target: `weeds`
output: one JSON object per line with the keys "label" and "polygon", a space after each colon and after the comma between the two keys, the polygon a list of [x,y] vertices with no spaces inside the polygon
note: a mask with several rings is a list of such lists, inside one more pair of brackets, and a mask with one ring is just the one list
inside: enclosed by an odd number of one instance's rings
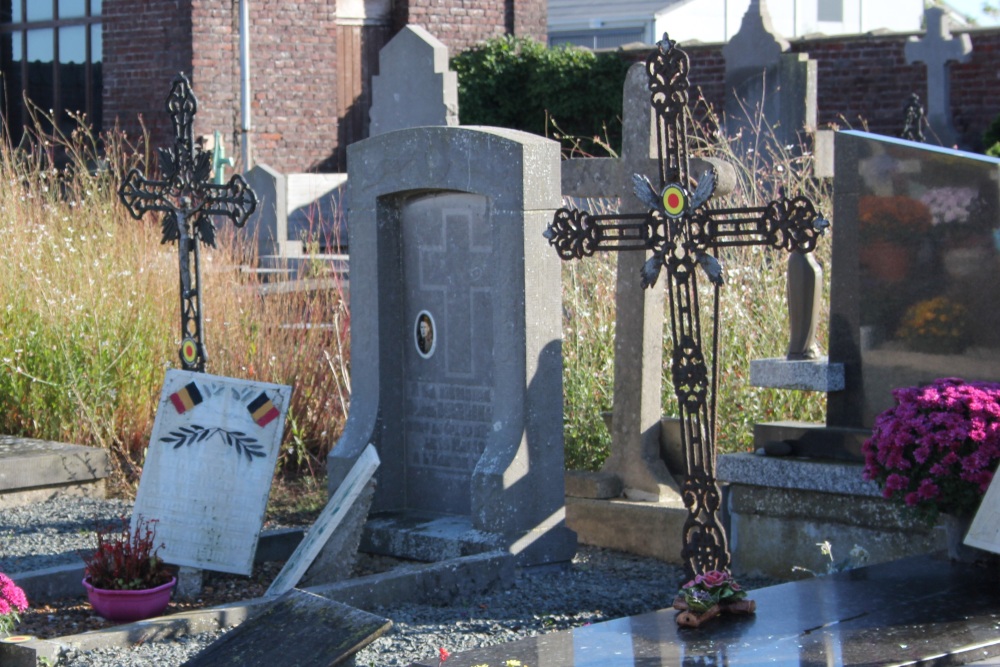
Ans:
{"label": "weeds", "polygon": [[[28,133],[18,148],[0,151],[0,371],[0,433],[98,446],[109,450],[116,465],[116,479],[127,487],[136,484],[165,371],[178,366],[179,324],[177,247],[159,244],[159,222],[153,214],[136,223],[116,198],[119,179],[134,165],[149,174],[146,142],[135,147],[120,132],[105,133],[98,144],[81,121],[71,136]],[[274,292],[264,296],[256,274],[239,269],[246,242],[237,243],[237,233],[226,222],[219,226],[218,249],[203,248],[203,287],[209,373],[294,385],[288,428],[280,459],[283,466],[316,468],[337,438],[346,410],[347,395],[330,369],[327,352],[336,350],[339,367],[349,367],[346,300],[337,282],[332,289]]]}
{"label": "weeds", "polygon": [[[785,299],[786,254],[766,248],[728,248],[718,256],[725,267],[725,286],[721,289],[719,384],[717,403],[717,445],[720,452],[744,451],[752,448],[754,423],[781,420],[824,421],[826,394],[758,388],[748,384],[751,360],[785,356],[788,339],[787,309]],[[564,328],[565,456],[568,468],[597,470],[608,455],[611,438],[600,419],[600,413],[611,409],[613,396],[614,255],[608,252],[579,262],[570,262],[563,268]],[[752,143],[726,137],[710,108],[696,106],[691,117],[694,156],[718,158],[736,166],[738,184],[733,193],[712,202],[713,207],[759,206],[783,192],[806,195],[817,203],[817,208],[829,216],[832,207],[828,185],[812,178],[812,156],[801,146],[779,146],[767,126],[757,119],[758,135]],[[712,288],[705,280],[699,282],[705,350],[711,368]],[[663,414],[676,415],[678,410],[668,366],[663,371]],[[828,267],[832,242],[828,236],[820,242],[816,258]],[[664,361],[669,360],[673,345],[668,322],[664,321]],[[598,201],[599,213],[617,210],[618,201]],[[622,210],[638,210],[641,204],[630,196],[621,205]],[[816,338],[824,342],[828,325],[825,312]],[[829,270],[824,273],[824,298],[829,297]]]}

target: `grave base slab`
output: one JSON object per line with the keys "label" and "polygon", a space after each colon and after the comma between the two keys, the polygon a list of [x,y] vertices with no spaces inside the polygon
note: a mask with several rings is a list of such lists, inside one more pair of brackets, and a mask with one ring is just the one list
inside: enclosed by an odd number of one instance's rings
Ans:
{"label": "grave base slab", "polygon": [[105,494],[105,478],[111,473],[107,453],[100,448],[3,435],[0,438],[0,510],[43,501],[56,497],[67,495],[103,498]]}
{"label": "grave base slab", "polygon": [[945,547],[943,529],[928,526],[907,513],[901,505],[884,500],[876,484],[862,480],[862,464],[850,462],[741,454],[729,454],[718,457],[718,479],[728,485],[728,512],[730,520],[730,546],[735,572],[758,574],[780,579],[789,579],[809,575],[792,568],[804,568],[823,573],[830,560],[821,553],[819,543],[830,542],[836,562],[843,560],[856,545],[866,549],[873,564],[929,552]]}
{"label": "grave base slab", "polygon": [[567,527],[576,532],[580,543],[656,558],[670,563],[681,564],[683,526],[688,514],[680,498],[670,501],[653,502],[633,501],[622,499],[602,499],[566,497]]}

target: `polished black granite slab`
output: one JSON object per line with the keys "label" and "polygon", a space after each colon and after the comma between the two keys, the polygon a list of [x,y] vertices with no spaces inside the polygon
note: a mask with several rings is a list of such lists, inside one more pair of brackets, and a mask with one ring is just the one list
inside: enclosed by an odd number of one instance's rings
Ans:
{"label": "polished black granite slab", "polygon": [[[629,667],[755,665],[957,665],[1000,655],[1000,579],[997,568],[952,563],[942,558],[923,556],[833,575],[789,583],[751,592],[759,607],[755,617],[720,617],[698,629],[679,628],[675,622],[676,610],[665,610],[601,623],[475,651],[452,654],[445,667],[503,666],[507,660],[517,659],[523,667]],[[418,665],[438,667],[437,660]]]}

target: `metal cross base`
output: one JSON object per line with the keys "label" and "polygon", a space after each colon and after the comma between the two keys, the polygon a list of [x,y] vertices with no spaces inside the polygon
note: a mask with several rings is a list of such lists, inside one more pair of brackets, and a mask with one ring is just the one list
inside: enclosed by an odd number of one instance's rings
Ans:
{"label": "metal cross base", "polygon": [[[217,215],[228,217],[236,227],[242,227],[256,207],[257,198],[241,175],[235,175],[224,185],[210,182],[214,156],[193,142],[193,119],[198,107],[188,79],[181,73],[173,82],[166,106],[173,124],[175,139],[174,148],[158,149],[162,180],[149,180],[136,169],[132,169],[123,180],[118,192],[120,198],[134,219],[139,220],[148,211],[162,211],[162,243],[178,240],[180,276],[181,328],[182,341],[179,355],[183,369],[204,372],[207,359],[203,336],[203,317],[201,309],[199,240],[215,248],[215,227],[210,216]],[[194,258],[194,270],[192,275],[191,254]]]}
{"label": "metal cross base", "polygon": [[[544,234],[563,260],[578,259],[602,251],[653,251],[642,269],[642,285],[653,286],[664,268],[669,279],[668,289],[671,330],[674,346],[670,368],[679,408],[687,475],[681,491],[688,513],[684,528],[682,556],[689,577],[712,570],[729,570],[730,560],[726,534],[719,517],[721,498],[715,475],[715,398],[717,385],[719,288],[723,283],[723,268],[713,253],[722,247],[769,246],[790,251],[811,252],[828,223],[819,216],[810,200],[803,197],[781,198],[760,207],[709,209],[707,205],[716,188],[716,175],[711,169],[700,175],[692,191],[687,141],[688,55],[665,35],[646,62],[656,127],[660,187],[654,187],[644,175],[633,175],[635,194],[648,209],[646,213],[595,215],[580,210],[560,209]],[[696,266],[700,266],[714,287],[713,368],[709,371],[703,350]]]}

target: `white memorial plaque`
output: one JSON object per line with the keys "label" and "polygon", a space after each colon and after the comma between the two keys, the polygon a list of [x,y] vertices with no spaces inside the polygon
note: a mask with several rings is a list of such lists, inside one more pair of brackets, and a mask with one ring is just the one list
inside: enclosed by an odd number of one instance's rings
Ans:
{"label": "white memorial plaque", "polygon": [[282,594],[296,586],[327,542],[336,531],[379,465],[380,461],[374,446],[369,444],[352,467],[302,541],[290,557],[263,597],[270,597]]}
{"label": "white memorial plaque", "polygon": [[995,475],[975,515],[964,541],[966,545],[996,553],[1000,553],[1000,480],[1000,475]]}
{"label": "white memorial plaque", "polygon": [[159,555],[170,564],[245,575],[250,575],[258,538],[261,530],[291,394],[289,386],[222,377],[189,371],[169,370],[166,375],[132,515],[156,521],[156,544],[164,544]]}

